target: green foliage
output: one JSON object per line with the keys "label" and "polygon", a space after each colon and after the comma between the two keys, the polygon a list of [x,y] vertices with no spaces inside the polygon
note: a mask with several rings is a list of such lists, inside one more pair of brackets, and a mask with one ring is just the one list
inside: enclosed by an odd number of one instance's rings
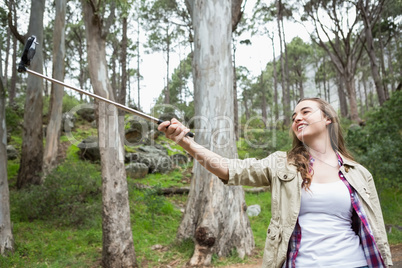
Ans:
{"label": "green foliage", "polygon": [[381,197],[381,205],[383,213],[384,220],[386,224],[388,233],[388,239],[390,244],[400,244],[402,240],[402,232],[401,228],[402,218],[402,189],[394,188],[389,188],[382,191]]}
{"label": "green foliage", "polygon": [[264,129],[256,129],[252,130],[247,130],[242,133],[243,138],[240,138],[237,143],[238,151],[239,158],[246,158],[253,157],[259,159],[267,157],[271,153],[278,151],[286,151],[290,149],[291,141],[290,136],[288,130]]}
{"label": "green foliage", "polygon": [[364,127],[353,125],[349,128],[346,139],[348,146],[354,154],[359,162],[365,166],[372,174],[375,180],[379,192],[388,187],[400,187],[402,181],[402,177],[400,173],[400,164],[402,161],[402,123],[400,119],[402,112],[402,92],[394,92],[391,99],[384,103],[384,105],[369,113]]}
{"label": "green foliage", "polygon": [[76,106],[80,104],[81,104],[81,102],[73,96],[71,96],[67,94],[66,93],[63,97],[63,107],[62,109],[63,113],[68,112]]}
{"label": "green foliage", "polygon": [[10,106],[6,106],[6,124],[8,132],[10,132],[15,131],[19,129],[22,123],[23,119],[23,110],[16,106],[15,109],[11,108]]}
{"label": "green foliage", "polygon": [[44,220],[51,221],[56,221],[58,224],[66,226],[82,226],[92,224],[95,219],[101,215],[100,202],[94,202],[101,200],[101,178],[99,170],[96,166],[89,163],[80,161],[81,162],[66,162],[48,175],[42,185],[33,185],[28,188],[19,191],[12,194],[10,198],[11,206],[13,210],[13,220],[22,221]]}
{"label": "green foliage", "polygon": [[[146,211],[147,213],[151,214],[152,220],[152,228],[156,227],[155,226],[155,215],[161,212],[165,202],[164,196],[161,195],[161,188],[160,184],[157,185],[153,187],[143,189],[143,196],[138,197],[138,201],[143,201],[147,208]],[[169,211],[169,209],[166,210]]]}

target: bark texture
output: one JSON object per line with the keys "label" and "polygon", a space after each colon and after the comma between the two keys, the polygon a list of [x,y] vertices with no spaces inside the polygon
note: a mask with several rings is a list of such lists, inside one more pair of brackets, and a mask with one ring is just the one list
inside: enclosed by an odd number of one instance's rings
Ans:
{"label": "bark texture", "polygon": [[14,252],[14,242],[10,218],[9,190],[7,172],[7,134],[5,116],[5,91],[4,86],[0,78],[0,254],[5,256],[9,253]]}
{"label": "bark texture", "polygon": [[[43,160],[43,131],[42,127],[43,91],[43,80],[40,78],[29,74],[27,80],[26,97],[24,109],[24,115],[21,154],[20,168],[18,173],[17,182],[17,187],[20,188],[30,184],[38,184],[42,183],[41,175]],[[33,34],[36,35],[38,43],[43,45],[43,17],[45,5],[45,0],[38,0],[36,1],[32,1],[31,8],[31,12],[28,32],[29,36]],[[43,57],[42,50],[38,49],[31,63],[31,69],[39,73],[43,73]]]}
{"label": "bark texture", "polygon": [[[64,87],[58,84],[52,83],[49,123],[47,127],[46,142],[44,156],[44,171],[48,172],[56,166],[57,162],[58,149],[60,141],[60,137],[62,116],[62,108],[64,91]],[[60,81],[64,81],[65,66],[64,62],[65,52],[65,28],[66,6],[66,0],[56,0],[55,3],[56,13],[54,25],[53,40],[53,78]]]}
{"label": "bark texture", "polygon": [[[198,143],[226,157],[234,157],[237,153],[235,143],[233,120],[233,71],[231,61],[231,15],[231,1],[188,1],[191,9],[194,29],[194,44],[193,73],[194,81],[196,121],[196,139]],[[243,191],[242,187],[225,186],[218,178],[210,173],[198,163],[194,165],[194,178],[191,183],[187,207],[177,234],[178,239],[193,238],[195,242],[195,251],[188,265],[193,266],[210,265],[213,252],[220,256],[227,256],[235,247],[240,257],[250,254],[255,245],[247,214]]]}
{"label": "bark texture", "polygon": [[[124,166],[124,156],[123,143],[119,133],[118,112],[115,106],[100,102],[98,105],[98,132],[100,152],[101,156],[103,217],[102,222],[103,236],[102,267],[137,267],[131,227],[126,174]],[[91,3],[85,0],[82,1],[87,42],[89,71],[93,88],[95,93],[105,98],[115,101],[114,95],[108,77],[108,71],[106,59],[105,41],[107,34],[103,30],[106,25],[102,25],[103,19],[99,17],[99,13]]]}

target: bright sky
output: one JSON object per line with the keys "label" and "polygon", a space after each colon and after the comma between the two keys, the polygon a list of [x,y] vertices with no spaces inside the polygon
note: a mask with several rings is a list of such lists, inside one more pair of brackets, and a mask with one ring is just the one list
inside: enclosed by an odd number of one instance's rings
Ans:
{"label": "bright sky", "polygon": [[[144,78],[141,82],[142,87],[141,92],[141,108],[148,113],[155,103],[157,98],[160,94],[166,83],[166,64],[163,53],[155,53],[142,56],[143,63],[142,61],[141,71]],[[256,36],[252,37],[246,35],[245,38],[250,38],[253,45],[238,45],[236,55],[236,66],[244,66],[250,71],[252,76],[257,76],[268,62],[272,60],[272,46],[271,41],[268,37]],[[286,42],[290,42],[294,37],[298,36],[302,38],[305,42],[309,42],[310,38],[306,30],[302,25],[294,23],[284,22]],[[173,54],[170,59],[171,59],[170,68],[171,72],[179,65],[179,58],[177,54]],[[250,14],[256,0],[248,0],[244,12]],[[275,32],[275,49],[277,57],[279,54],[279,43],[276,26],[273,30]],[[137,102],[137,91],[134,95],[135,102]],[[137,90],[137,86],[136,84],[132,86]]]}

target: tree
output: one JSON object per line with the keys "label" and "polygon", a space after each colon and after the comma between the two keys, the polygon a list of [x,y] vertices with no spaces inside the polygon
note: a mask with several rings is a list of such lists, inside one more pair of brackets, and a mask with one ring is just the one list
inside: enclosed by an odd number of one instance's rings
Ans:
{"label": "tree", "polygon": [[164,104],[171,104],[170,99],[169,81],[170,73],[170,59],[171,53],[175,51],[175,47],[178,43],[187,41],[184,37],[186,24],[183,20],[183,16],[179,15],[184,12],[182,11],[178,1],[172,0],[154,0],[147,9],[147,11],[144,15],[144,19],[149,23],[145,26],[149,32],[148,37],[148,42],[147,46],[154,51],[161,51],[165,53],[166,69],[166,88],[164,89],[165,95]]}
{"label": "tree", "polygon": [[[28,75],[27,82],[25,106],[24,107],[24,115],[21,154],[20,168],[18,173],[17,182],[18,189],[30,184],[39,184],[43,182],[41,176],[43,160],[43,131],[42,127],[43,91],[43,80],[33,75]],[[41,45],[43,42],[43,17],[45,5],[45,0],[32,0],[31,7],[28,35],[36,35],[37,40]],[[43,73],[43,54],[40,50],[36,52],[35,57],[31,62],[31,68],[37,72]],[[24,44],[28,36],[22,36],[13,24],[9,24],[11,30],[18,40]]]}
{"label": "tree", "polygon": [[372,75],[377,92],[378,99],[381,106],[389,97],[387,90],[383,86],[380,75],[375,51],[373,34],[374,26],[377,22],[380,17],[382,8],[384,4],[385,0],[373,1],[367,1],[359,0],[356,5],[356,7],[363,21],[364,29],[364,40],[362,40],[363,43],[365,39],[366,46],[365,47],[369,57]]}
{"label": "tree", "polygon": [[0,227],[0,254],[5,256],[9,253],[14,251],[14,240],[12,232],[12,228],[10,218],[9,191],[7,175],[7,134],[5,116],[5,91],[2,80],[0,78]]}
{"label": "tree", "polygon": [[287,45],[289,63],[290,69],[293,75],[291,75],[291,81],[295,84],[299,91],[297,99],[304,99],[304,88],[303,84],[306,79],[306,74],[305,76],[307,65],[311,62],[310,57],[312,54],[312,50],[310,45],[305,43],[300,37],[296,37]]}
{"label": "tree", "polygon": [[[99,144],[101,157],[103,216],[102,221],[103,239],[102,262],[104,267],[136,267],[136,259],[133,242],[130,218],[130,212],[128,198],[128,191],[124,161],[124,149],[119,130],[118,113],[116,107],[100,102],[97,109],[98,115],[97,119]],[[115,97],[110,84],[106,59],[106,40],[109,28],[114,19],[115,5],[117,2],[111,1],[109,6],[103,2],[82,0],[87,43],[89,70],[92,84],[95,94],[114,101]],[[106,8],[108,11],[109,17],[103,17]]]}
{"label": "tree", "polygon": [[[361,33],[358,31],[356,32],[359,22],[358,16],[352,17],[352,21],[350,24],[349,17],[350,12],[354,10],[354,5],[347,1],[334,1],[310,0],[304,6],[305,15],[311,19],[314,27],[314,33],[311,33],[312,40],[322,47],[327,52],[330,57],[332,62],[337,70],[345,81],[346,89],[349,98],[350,112],[351,119],[356,122],[360,121],[357,108],[357,104],[355,84],[355,75],[358,62],[362,54],[363,47],[360,38]],[[329,25],[323,21],[322,15],[329,19]],[[332,34],[334,37],[330,37]],[[306,20],[305,16],[303,19]]]}
{"label": "tree", "polygon": [[[49,123],[47,127],[46,142],[44,154],[44,162],[43,160],[45,174],[55,167],[57,158],[60,139],[62,116],[63,97],[64,93],[64,87],[58,84],[52,83],[52,87],[50,103],[50,116]],[[66,8],[66,0],[56,0],[55,3],[56,8],[53,36],[53,69],[52,74],[55,79],[60,81],[64,81],[64,76],[65,70],[64,66],[65,48],[65,30]]]}
{"label": "tree", "polygon": [[[197,131],[196,139],[198,143],[224,156],[229,157],[236,155],[236,151],[233,122],[233,74],[231,52],[231,33],[233,28],[232,19],[237,13],[233,14],[230,1],[189,1],[187,3],[192,18],[194,30],[194,49],[193,68],[196,120],[196,129],[204,131]],[[195,251],[188,265],[195,266],[209,265],[213,254],[220,256],[227,256],[234,247],[241,258],[250,253],[254,246],[254,242],[250,225],[245,209],[244,193],[242,187],[226,187],[217,177],[210,173],[197,162],[194,167],[194,177],[191,183],[189,196],[186,206],[186,210],[177,234],[178,239],[195,238]],[[236,6],[241,5],[241,1],[231,1]]]}

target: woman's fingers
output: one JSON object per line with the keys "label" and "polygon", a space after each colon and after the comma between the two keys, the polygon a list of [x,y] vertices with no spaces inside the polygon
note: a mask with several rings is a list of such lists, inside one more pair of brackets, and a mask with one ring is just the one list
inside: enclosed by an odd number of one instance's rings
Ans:
{"label": "woman's fingers", "polygon": [[185,136],[190,130],[180,123],[177,119],[174,118],[170,121],[165,121],[161,123],[158,127],[158,130],[164,132],[166,137],[176,142],[177,143],[182,140]]}

